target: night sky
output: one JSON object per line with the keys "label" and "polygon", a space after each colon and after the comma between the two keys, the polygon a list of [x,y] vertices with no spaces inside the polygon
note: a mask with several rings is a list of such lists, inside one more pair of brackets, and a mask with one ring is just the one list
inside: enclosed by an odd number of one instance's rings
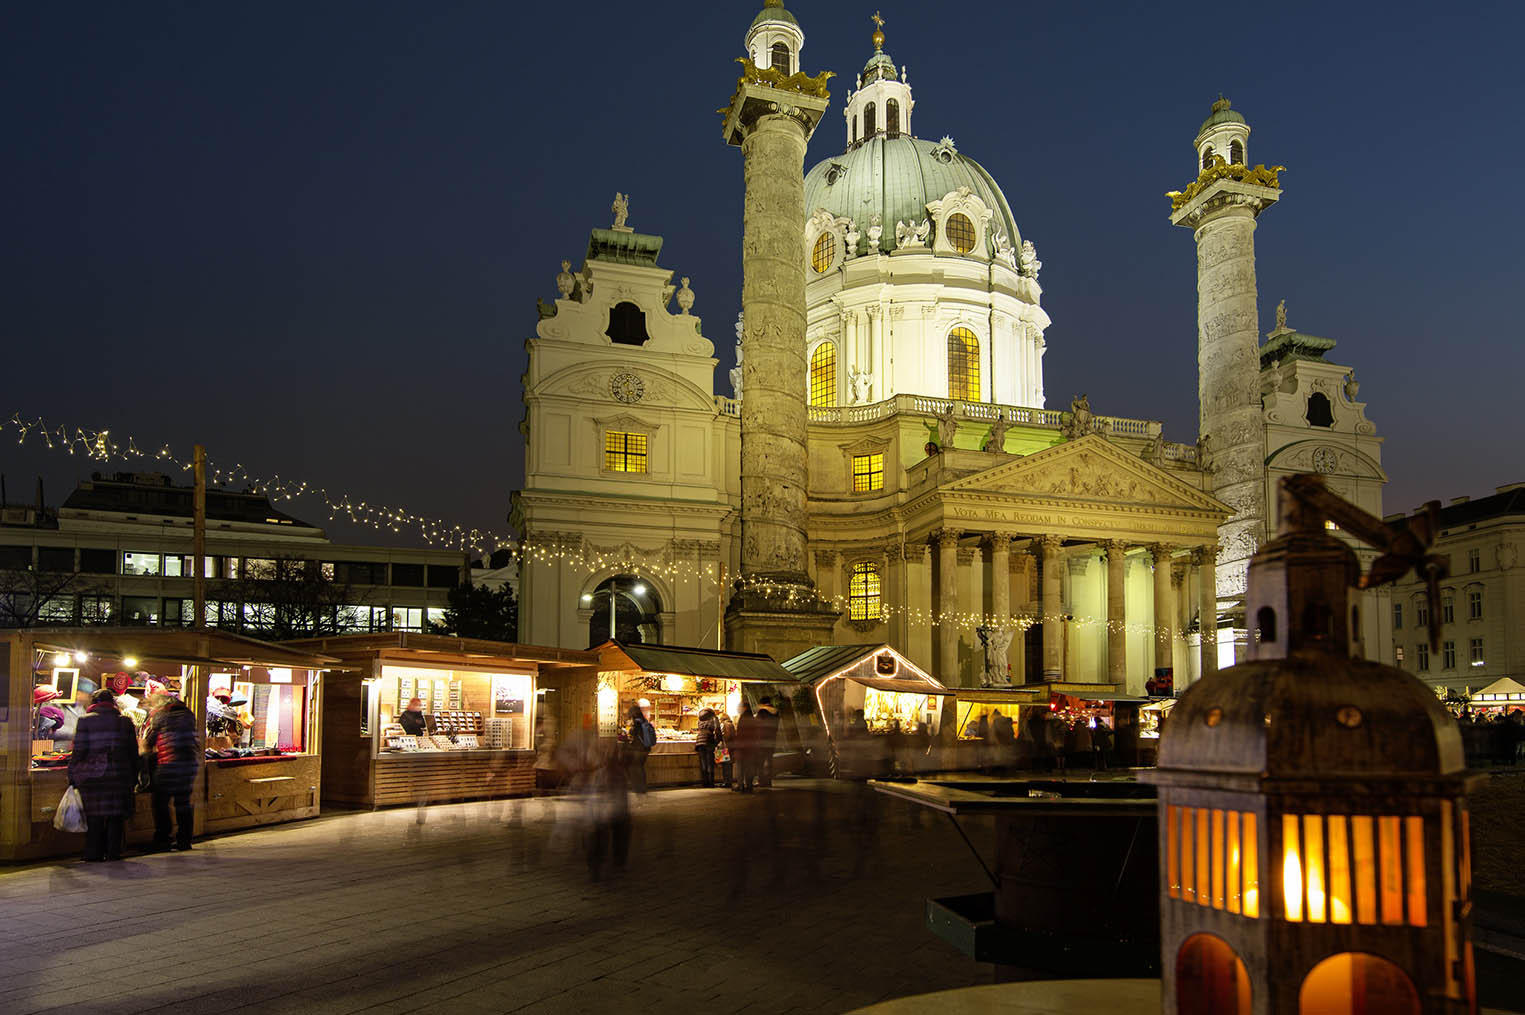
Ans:
{"label": "night sky", "polygon": [[[662,265],[691,279],[724,394],[740,297],[741,156],[719,136],[745,31],[760,3],[576,3],[28,4],[7,8],[0,75],[7,135],[0,337],[5,353],[0,412],[101,429],[145,447],[207,445],[214,460],[309,480],[466,524],[501,528],[509,493],[522,482],[520,378],[538,297],[552,298],[560,259],[581,263],[590,228],[608,226],[614,191],[631,194],[630,225],[665,237]],[[1191,233],[1170,226],[1165,196],[1194,178],[1193,136],[1221,90],[1251,122],[1250,161],[1287,165],[1283,197],[1256,230],[1262,333],[1284,297],[1292,327],[1338,340],[1332,359],[1352,366],[1385,445],[1388,512],[1525,479],[1518,387],[1525,370],[1521,322],[1519,43],[1525,24],[1520,4],[916,4],[877,0],[885,14],[886,51],[909,69],[919,136],[950,136],[997,178],[1043,261],[1048,406],[1085,391],[1097,413],[1163,419],[1170,440],[1195,440],[1195,262]],[[807,36],[804,69],[837,71],[831,110],[811,145],[807,166],[842,150],[842,97],[869,54],[873,6],[794,0]],[[28,499],[38,473],[56,504],[91,465],[2,440],[0,462],[13,501]],[[324,523],[320,506],[292,503],[291,513]],[[377,538],[333,525],[335,538]]]}

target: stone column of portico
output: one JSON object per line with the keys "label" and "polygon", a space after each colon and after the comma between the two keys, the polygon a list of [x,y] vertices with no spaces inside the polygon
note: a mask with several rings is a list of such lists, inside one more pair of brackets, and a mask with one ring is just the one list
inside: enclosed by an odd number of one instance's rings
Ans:
{"label": "stone column of portico", "polygon": [[801,250],[804,210],[803,163],[807,140],[828,105],[824,78],[802,90],[775,87],[750,70],[741,77],[726,116],[724,135],[728,143],[741,147],[744,161],[743,277],[742,300],[744,323],[743,399],[740,414],[741,530],[740,577],[726,613],[727,640],[733,649],[768,652],[780,658],[829,639],[838,611],[821,600],[806,570],[807,457],[805,265]]}
{"label": "stone column of portico", "polygon": [[1201,639],[1200,677],[1205,678],[1217,672],[1218,668],[1217,635],[1218,631],[1217,607],[1218,591],[1216,576],[1216,544],[1200,547],[1193,558],[1199,569],[1199,604]]}
{"label": "stone column of portico", "polygon": [[1010,554],[1011,537],[1008,533],[996,532],[989,535],[990,589],[991,617],[989,624],[999,632],[990,643],[998,648],[997,657],[993,659],[995,671],[998,676],[1009,674],[1010,649],[1013,642],[1013,636],[1007,632],[1014,632],[1010,597],[1011,583]]}
{"label": "stone column of portico", "polygon": [[947,686],[959,686],[958,655],[958,544],[960,532],[944,530],[937,535],[939,576],[938,585],[937,620],[936,618],[939,668],[938,676]]}
{"label": "stone column of portico", "polygon": [[1043,677],[1046,681],[1061,679],[1063,666],[1063,651],[1062,590],[1063,574],[1062,537],[1055,535],[1045,535],[1034,541],[1041,555],[1042,577],[1041,615],[1043,628],[1042,641]]}
{"label": "stone column of portico", "polygon": [[885,386],[884,368],[882,350],[882,306],[878,304],[869,304],[865,309],[869,319],[869,335],[867,361],[867,368],[871,371],[870,394],[870,401],[878,401],[884,398]]}
{"label": "stone column of portico", "polygon": [[1126,607],[1126,591],[1125,568],[1127,544],[1118,540],[1109,540],[1104,544],[1107,568],[1106,579],[1107,611],[1107,665],[1108,681],[1119,688],[1124,688],[1127,682]]}
{"label": "stone column of portico", "polygon": [[1173,628],[1171,574],[1173,547],[1163,544],[1156,544],[1151,547],[1154,566],[1154,665],[1156,669],[1172,667]]}

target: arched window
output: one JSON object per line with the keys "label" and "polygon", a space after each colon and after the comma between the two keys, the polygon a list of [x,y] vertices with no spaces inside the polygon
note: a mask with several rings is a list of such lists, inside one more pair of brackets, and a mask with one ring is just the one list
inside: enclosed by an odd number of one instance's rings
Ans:
{"label": "arched window", "polygon": [[864,136],[865,140],[872,137],[876,131],[876,108],[874,103],[871,102],[866,105],[864,112]]}
{"label": "arched window", "polygon": [[650,583],[633,574],[620,574],[605,580],[590,592],[582,595],[582,605],[590,610],[589,625],[589,647],[604,643],[611,638],[611,608],[614,614],[612,630],[614,638],[628,644],[661,643],[660,615],[662,610],[659,596]]}
{"label": "arched window", "polygon": [[889,137],[896,137],[900,132],[899,102],[893,98],[886,101],[886,130]]}
{"label": "arched window", "polygon": [[1412,982],[1402,969],[1390,961],[1371,954],[1351,952],[1334,955],[1322,961],[1309,972],[1299,991],[1299,1013],[1318,1014],[1383,1012],[1392,1015],[1417,1015],[1421,1010],[1418,996]]}
{"label": "arched window", "polygon": [[1230,162],[1238,164],[1244,164],[1244,147],[1242,142],[1238,140],[1231,141],[1230,154]]}
{"label": "arched window", "polygon": [[811,263],[813,270],[818,274],[825,273],[833,264],[835,252],[835,236],[830,230],[824,230],[817,238],[812,248]]}
{"label": "arched window", "polygon": [[791,74],[791,54],[786,42],[777,42],[771,48],[771,66],[786,75]]}
{"label": "arched window", "polygon": [[973,223],[968,216],[961,213],[954,213],[948,217],[945,229],[948,241],[955,250],[960,253],[967,253],[974,248],[976,241],[976,233]]}
{"label": "arched window", "polygon": [[831,406],[837,404],[837,370],[835,346],[833,342],[826,341],[818,345],[810,359],[810,381],[809,402],[810,406]]}
{"label": "arched window", "polygon": [[1332,404],[1329,398],[1321,392],[1314,392],[1308,399],[1305,418],[1309,425],[1324,428],[1330,428],[1333,424]]}
{"label": "arched window", "polygon": [[1176,960],[1176,988],[1177,1010],[1181,1015],[1249,1015],[1251,1008],[1251,984],[1246,966],[1228,943],[1214,934],[1199,933],[1188,937],[1181,947]]}
{"label": "arched window", "polygon": [[1212,146],[1208,146],[1203,149],[1202,156],[1202,169],[1205,170],[1212,166],[1214,153]]}
{"label": "arched window", "polygon": [[980,383],[979,342],[974,333],[966,327],[955,327],[948,335],[948,360],[949,398],[973,403],[980,401]]}
{"label": "arched window", "polygon": [[610,310],[610,322],[606,334],[614,343],[636,345],[642,345],[649,340],[645,322],[645,315],[636,304],[626,301],[617,304]]}
{"label": "arched window", "polygon": [[881,619],[881,578],[878,565],[871,562],[859,562],[853,564],[849,584],[849,619],[855,621],[876,621]]}

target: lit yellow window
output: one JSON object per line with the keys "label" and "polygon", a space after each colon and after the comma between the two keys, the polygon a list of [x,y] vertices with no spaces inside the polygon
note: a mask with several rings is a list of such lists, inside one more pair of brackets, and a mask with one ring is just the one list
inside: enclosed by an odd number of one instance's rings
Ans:
{"label": "lit yellow window", "polygon": [[648,435],[640,433],[632,433],[613,431],[605,431],[605,470],[634,473],[647,473]]}
{"label": "lit yellow window", "polygon": [[961,401],[978,402],[980,398],[979,342],[973,332],[963,327],[956,327],[949,333],[948,344],[949,397]]}
{"label": "lit yellow window", "polygon": [[810,360],[810,384],[809,401],[811,406],[828,406],[835,405],[837,401],[837,385],[836,352],[834,342],[822,342],[815,350]]}
{"label": "lit yellow window", "polygon": [[883,490],[883,453],[874,453],[865,455],[855,455],[852,459],[853,478],[852,489],[855,493]]}
{"label": "lit yellow window", "polygon": [[849,588],[849,619],[856,621],[868,621],[880,619],[881,607],[881,585],[879,569],[873,562],[861,562],[853,564]]}
{"label": "lit yellow window", "polygon": [[949,216],[946,226],[946,233],[949,244],[959,253],[967,253],[975,247],[976,235],[973,223],[967,216],[961,213],[955,213]]}
{"label": "lit yellow window", "polygon": [[835,251],[835,238],[831,232],[825,231],[820,234],[813,245],[811,261],[813,270],[817,273],[825,273],[833,263]]}

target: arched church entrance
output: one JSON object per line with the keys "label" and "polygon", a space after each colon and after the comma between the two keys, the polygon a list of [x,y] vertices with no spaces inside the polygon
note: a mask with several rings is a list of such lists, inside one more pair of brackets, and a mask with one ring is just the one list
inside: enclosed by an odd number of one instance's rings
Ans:
{"label": "arched church entrance", "polygon": [[592,610],[589,622],[589,647],[596,646],[612,638],[628,644],[657,643],[661,641],[660,615],[662,608],[658,594],[651,584],[635,575],[623,574],[613,576],[600,583],[592,592],[583,594],[583,604]]}

